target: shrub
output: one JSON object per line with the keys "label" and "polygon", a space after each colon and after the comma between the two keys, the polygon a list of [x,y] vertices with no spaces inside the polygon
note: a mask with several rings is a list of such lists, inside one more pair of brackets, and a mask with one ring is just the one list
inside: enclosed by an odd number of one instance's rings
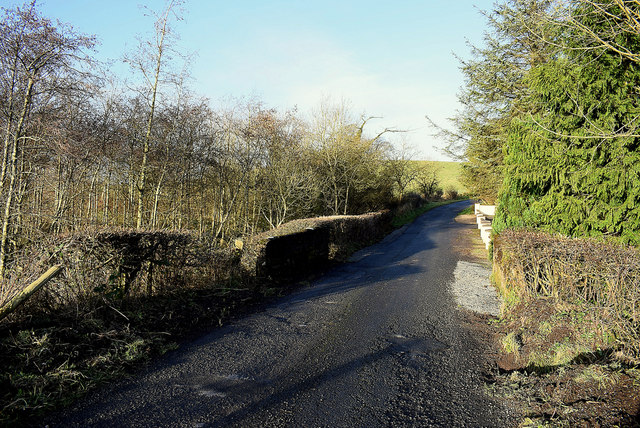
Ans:
{"label": "shrub", "polygon": [[[591,238],[570,238],[543,232],[523,230],[507,230],[494,237],[494,276],[502,293],[514,300],[548,297],[586,306],[589,311],[594,311],[604,332],[608,331],[613,334],[619,347],[634,357],[640,357],[640,253],[638,249],[613,242],[608,242]],[[514,293],[519,299],[513,299]]]}
{"label": "shrub", "polygon": [[457,190],[453,188],[448,188],[442,197],[447,200],[454,200],[458,198],[459,196],[459,194]]}
{"label": "shrub", "polygon": [[431,196],[431,199],[434,200],[438,200],[442,198],[443,196],[443,190],[440,188],[436,188],[433,192]]}
{"label": "shrub", "polygon": [[405,194],[402,200],[402,204],[404,205],[409,204],[412,208],[416,208],[420,206],[425,202],[425,198],[424,198],[420,195],[414,192],[410,192]]}

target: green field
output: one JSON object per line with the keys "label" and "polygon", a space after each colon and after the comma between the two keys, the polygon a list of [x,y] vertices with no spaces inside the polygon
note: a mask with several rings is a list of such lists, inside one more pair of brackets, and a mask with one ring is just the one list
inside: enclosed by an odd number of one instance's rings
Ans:
{"label": "green field", "polygon": [[[435,169],[439,183],[439,187],[445,191],[449,189],[454,189],[461,194],[466,194],[469,190],[460,182],[460,177],[462,170],[462,163],[446,161],[435,161],[422,160],[418,161],[411,161],[419,168],[425,167]],[[411,191],[412,186],[410,186]]]}

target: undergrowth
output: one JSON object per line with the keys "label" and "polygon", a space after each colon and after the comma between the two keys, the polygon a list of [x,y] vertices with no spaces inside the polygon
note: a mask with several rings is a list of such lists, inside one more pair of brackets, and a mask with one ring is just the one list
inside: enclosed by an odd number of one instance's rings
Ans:
{"label": "undergrowth", "polygon": [[492,388],[503,397],[516,400],[522,408],[524,419],[520,426],[638,426],[640,422],[640,346],[639,342],[640,326],[640,252],[635,248],[601,240],[569,238],[531,230],[504,231],[494,239],[494,280],[503,297],[502,317],[495,325],[499,332],[498,346],[501,350],[498,365],[501,370]]}
{"label": "undergrowth", "polygon": [[559,314],[566,312],[581,325],[590,321],[594,337],[613,342],[611,346],[633,358],[640,358],[640,250],[613,242],[583,238],[569,238],[542,232],[526,230],[508,230],[494,237],[494,278],[507,303],[505,310],[509,311],[512,306],[538,298],[551,299],[555,302]]}
{"label": "undergrowth", "polygon": [[260,294],[244,289],[218,288],[176,291],[165,295],[140,297],[117,301],[105,299],[90,310],[79,312],[68,309],[39,316],[32,316],[18,324],[4,324],[0,330],[0,409],[0,426],[29,425],[45,412],[70,403],[96,386],[113,379],[122,377],[133,368],[178,346],[178,342],[201,329],[220,325],[227,319],[261,301],[271,290],[267,288]]}

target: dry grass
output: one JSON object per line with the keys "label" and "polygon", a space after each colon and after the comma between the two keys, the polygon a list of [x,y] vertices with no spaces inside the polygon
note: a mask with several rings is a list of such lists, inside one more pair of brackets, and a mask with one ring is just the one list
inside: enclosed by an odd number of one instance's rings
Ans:
{"label": "dry grass", "polygon": [[239,265],[239,256],[228,250],[215,249],[194,235],[184,232],[111,230],[89,232],[40,240],[12,255],[12,269],[7,281],[3,282],[2,296],[5,301],[53,264],[63,264],[64,271],[0,323],[0,425],[28,424],[34,416],[71,400],[104,381],[118,376],[137,363],[174,347],[176,340],[199,325],[217,324],[235,308],[246,306],[246,301],[260,299],[233,282]]}

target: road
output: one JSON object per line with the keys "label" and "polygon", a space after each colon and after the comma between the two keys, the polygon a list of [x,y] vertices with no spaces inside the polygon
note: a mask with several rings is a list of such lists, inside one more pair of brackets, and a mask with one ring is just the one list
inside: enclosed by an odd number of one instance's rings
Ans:
{"label": "road", "polygon": [[461,202],[434,209],[410,225],[360,254],[357,261],[341,265],[317,280],[259,312],[240,319],[168,354],[159,362],[133,378],[95,392],[55,421],[49,421],[48,426],[152,427],[165,426],[195,427],[224,426],[261,427],[267,426],[326,427],[433,426],[453,427],[504,426],[509,423],[509,413],[500,402],[486,395],[480,371],[483,363],[483,349],[461,318],[450,290],[458,257],[451,247],[452,236],[458,228],[473,226],[454,223],[455,214],[469,204]]}

